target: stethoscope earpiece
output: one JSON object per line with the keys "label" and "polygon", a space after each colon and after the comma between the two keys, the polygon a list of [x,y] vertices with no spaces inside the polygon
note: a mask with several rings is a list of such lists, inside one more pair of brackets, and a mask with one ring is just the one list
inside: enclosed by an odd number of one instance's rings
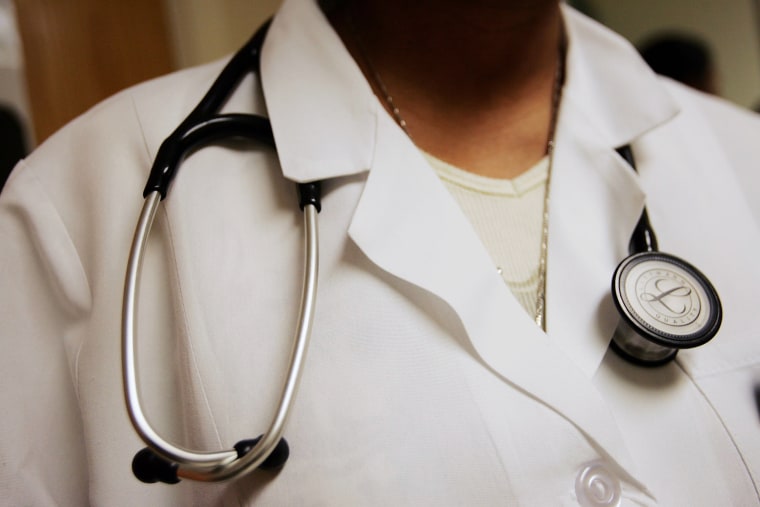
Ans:
{"label": "stethoscope earpiece", "polygon": [[178,464],[164,459],[158,455],[152,450],[146,447],[139,451],[134,457],[132,461],[132,472],[137,479],[144,483],[152,484],[158,482],[162,482],[168,484],[177,484],[180,480],[177,474],[178,468]]}
{"label": "stethoscope earpiece", "polygon": [[623,260],[616,269],[612,282],[613,300],[622,318],[612,340],[612,348],[627,360],[646,366],[659,366],[674,359],[679,349],[691,348],[704,344],[716,335],[722,320],[722,307],[717,293],[706,277],[689,263],[674,256],[656,251],[635,253]]}
{"label": "stethoscope earpiece", "polygon": [[[289,457],[289,446],[285,438],[280,438],[279,442],[268,456],[257,468],[262,470],[271,471],[275,471],[281,469],[285,464]],[[241,458],[251,451],[261,439],[263,435],[253,439],[247,440],[243,440],[235,444],[234,448],[238,454],[238,458]]]}
{"label": "stethoscope earpiece", "polygon": [[[161,482],[167,484],[175,484],[181,481],[178,475],[179,464],[163,458],[151,449],[146,447],[139,451],[134,457],[132,463],[132,471],[135,477],[142,482],[150,484]],[[273,451],[257,468],[266,471],[277,471],[284,466],[289,457],[289,446],[285,438],[280,438]],[[238,459],[242,458],[252,450],[261,439],[263,435],[256,438],[241,441],[234,445]]]}

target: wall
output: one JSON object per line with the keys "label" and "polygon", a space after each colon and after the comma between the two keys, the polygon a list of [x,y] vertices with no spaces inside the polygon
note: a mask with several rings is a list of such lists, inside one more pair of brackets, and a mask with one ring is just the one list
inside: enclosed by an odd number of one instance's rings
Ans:
{"label": "wall", "polygon": [[207,62],[233,52],[244,44],[262,22],[273,14],[280,4],[280,0],[164,0],[169,23],[175,63],[179,67],[185,67]]}
{"label": "wall", "polygon": [[[0,99],[10,95],[22,113],[33,112],[37,140],[42,140],[66,122],[103,98],[131,84],[175,69],[203,63],[231,53],[247,40],[259,24],[276,10],[281,0],[136,0],[129,2],[113,2],[101,0],[16,0],[26,65],[10,51],[15,35],[2,25],[12,10],[12,0],[0,0]],[[701,34],[714,48],[724,97],[750,108],[760,102],[760,44],[757,31],[758,18],[754,0],[576,0],[588,7],[602,21],[635,42],[665,26],[675,27]],[[25,73],[28,83],[26,87],[20,84]]]}
{"label": "wall", "polygon": [[[666,27],[674,27],[704,36],[714,51],[723,96],[743,106],[751,107],[760,102],[760,40],[758,36],[758,14],[753,0],[579,0],[601,21],[636,43],[655,32]],[[245,42],[259,24],[276,10],[281,0],[164,0],[169,18],[175,64],[180,67],[195,65],[215,59],[232,52]]]}
{"label": "wall", "polygon": [[[181,68],[206,62],[232,52],[245,42],[259,24],[276,10],[280,0],[132,0],[128,2],[97,0],[16,0],[0,0],[0,100],[6,96],[24,114],[33,119],[34,131],[29,137],[40,142],[66,123],[109,95],[138,82]],[[14,4],[18,30],[13,23]]]}
{"label": "wall", "polygon": [[28,92],[37,140],[42,141],[61,126],[104,98],[130,85],[167,72],[172,69],[165,19],[161,4],[151,0],[131,0],[127,2],[96,0],[20,0],[15,3],[19,31],[23,45],[23,53]]}
{"label": "wall", "polygon": [[752,107],[760,103],[760,40],[758,36],[758,20],[757,3],[752,0],[586,0],[582,1],[599,20],[636,43],[664,28],[677,28],[703,37],[713,50],[722,95],[742,106]]}

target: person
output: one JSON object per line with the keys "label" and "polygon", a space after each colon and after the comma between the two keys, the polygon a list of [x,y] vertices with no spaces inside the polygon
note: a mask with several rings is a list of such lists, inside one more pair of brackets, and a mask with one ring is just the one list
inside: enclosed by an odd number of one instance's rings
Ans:
{"label": "person", "polygon": [[712,54],[707,44],[698,37],[686,34],[665,32],[654,36],[645,41],[641,46],[640,51],[644,59],[656,73],[674,79],[703,92],[717,95],[719,91],[716,72]]}
{"label": "person", "polygon": [[0,103],[0,137],[2,140],[2,150],[0,150],[0,192],[13,168],[20,159],[24,157],[27,151],[22,121],[19,116],[13,108]]}
{"label": "person", "polygon": [[[304,373],[286,431],[291,457],[279,472],[257,471],[231,482],[146,485],[131,476],[130,461],[143,444],[130,425],[124,406],[120,368],[120,318],[124,273],[144,182],[159,145],[201,98],[224,62],[186,70],[124,91],[89,111],[46,141],[15,169],[0,199],[1,357],[0,479],[4,500],[12,505],[759,505],[760,429],[753,391],[760,376],[760,341],[753,322],[760,284],[758,223],[749,206],[758,189],[754,172],[760,123],[749,113],[655,76],[627,42],[558,1],[366,0],[319,5],[313,0],[285,0],[268,30],[258,75],[246,77],[225,106],[225,111],[267,113],[278,150],[232,142],[199,150],[185,161],[160,212],[148,245],[140,291],[139,379],[148,418],[165,438],[192,449],[219,450],[256,435],[268,424],[284,373],[300,294],[303,237],[293,183],[324,180],[320,227],[320,279],[316,314]],[[623,257],[645,204],[661,248],[698,265],[720,293],[725,313],[715,339],[655,369],[630,364],[608,349],[619,319],[610,294],[610,277]],[[514,242],[508,217],[488,212],[531,195],[515,212],[530,231]],[[637,172],[615,151],[630,144]],[[521,279],[536,289],[535,297],[520,296]],[[501,264],[504,257],[525,262],[524,270]],[[478,193],[499,202],[471,201]]]}

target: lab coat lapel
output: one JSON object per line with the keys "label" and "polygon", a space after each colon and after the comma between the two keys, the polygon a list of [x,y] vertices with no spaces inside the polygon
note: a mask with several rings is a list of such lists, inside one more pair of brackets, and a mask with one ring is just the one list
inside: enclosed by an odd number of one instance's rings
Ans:
{"label": "lab coat lapel", "polygon": [[[618,262],[627,254],[628,240],[644,205],[644,196],[632,171],[614,150],[672,117],[677,110],[639,59],[608,63],[611,75],[590,72],[588,62],[610,59],[604,54],[587,52],[583,45],[573,43],[599,34],[593,23],[566,11],[571,46],[568,55],[568,75],[557,131],[553,174],[550,191],[550,222],[547,291],[548,336],[538,330],[498,276],[489,257],[465,217],[418,151],[386,115],[379,115],[374,160],[366,186],[349,231],[355,242],[377,266],[440,297],[458,314],[479,359],[497,375],[547,405],[572,422],[633,475],[628,455],[614,419],[591,382],[618,321],[610,297],[610,279]],[[641,94],[647,94],[647,100],[636,103]],[[626,44],[620,40],[609,40],[608,44]]]}
{"label": "lab coat lapel", "polygon": [[562,119],[558,128],[550,193],[549,252],[547,275],[547,330],[589,379],[594,374],[604,355],[619,319],[611,297],[611,279],[617,265],[628,253],[627,249],[631,233],[641,214],[644,203],[644,195],[638,184],[635,173],[584,117],[579,105],[570,96],[563,105]]}
{"label": "lab coat lapel", "polygon": [[629,468],[630,460],[613,418],[587,375],[570,360],[554,338],[544,334],[520,306],[498,274],[490,258],[466,218],[421,154],[386,115],[379,117],[376,157],[349,230],[350,236],[368,257],[382,269],[439,297],[456,312],[480,361],[496,375],[552,408],[578,427],[625,468]]}
{"label": "lab coat lapel", "polygon": [[[377,267],[426,291],[446,302],[462,323],[476,356],[490,371],[569,420],[632,475],[630,460],[614,419],[591,381],[615,323],[608,298],[609,277],[624,251],[631,230],[641,210],[643,198],[633,176],[613,150],[672,115],[672,110],[639,60],[611,61],[604,49],[586,54],[573,46],[576,40],[604,36],[606,41],[591,46],[602,48],[621,43],[601,34],[592,23],[565,9],[570,45],[566,91],[558,125],[555,175],[552,183],[548,275],[548,336],[538,329],[506,287],[472,227],[422,155],[382,109],[359,70],[327,23],[298,24],[298,18],[320,14],[299,12],[317,8],[310,2],[287,2],[272,25],[262,57],[262,80],[284,175],[295,181],[310,181],[369,171],[366,184],[349,227],[349,236]],[[644,109],[633,103],[640,92],[648,95]],[[308,85],[292,75],[310,75]],[[593,74],[593,68],[603,68],[605,72]],[[283,10],[291,11],[286,23]]]}
{"label": "lab coat lapel", "polygon": [[[618,263],[627,256],[630,237],[643,209],[645,197],[634,170],[614,151],[619,147],[635,143],[644,134],[673,118],[678,108],[647,66],[624,39],[600,30],[596,23],[563,6],[569,44],[566,60],[566,77],[555,140],[555,155],[550,194],[549,253],[547,273],[547,326],[549,333],[588,377],[593,376],[605,353],[619,318],[611,299],[611,278]],[[590,45],[585,42],[601,37],[605,39]],[[619,58],[628,52],[630,58]]]}

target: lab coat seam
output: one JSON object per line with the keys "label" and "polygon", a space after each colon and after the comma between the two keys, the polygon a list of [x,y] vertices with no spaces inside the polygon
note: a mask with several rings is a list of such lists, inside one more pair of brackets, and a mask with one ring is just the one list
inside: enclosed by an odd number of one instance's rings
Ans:
{"label": "lab coat seam", "polygon": [[487,422],[488,420],[480,405],[469,381],[463,382],[469,394],[469,398],[480,417],[481,426],[488,437],[489,442],[493,451],[497,458],[503,473],[509,482],[512,476],[509,472],[509,468],[506,464],[495,438]]}
{"label": "lab coat seam", "polygon": [[[613,140],[608,138],[603,130],[599,128],[594,120],[587,115],[583,107],[583,99],[575,99],[571,94],[563,98],[563,100],[567,99],[567,106],[573,109],[572,114],[580,116],[588,127],[600,141],[598,147],[604,146],[604,150],[592,153],[595,156],[605,156],[618,170],[619,168],[626,179],[634,185],[636,189],[644,193],[637,173],[632,171],[627,163],[615,150],[619,148]],[[609,188],[614,189],[619,186],[608,171],[597,171],[601,178]],[[645,132],[624,141],[622,145],[626,143],[631,144],[637,139],[639,139]],[[560,144],[563,139],[559,139]]]}
{"label": "lab coat seam", "polygon": [[[192,360],[192,367],[194,374],[198,379],[204,409],[208,415],[211,422],[214,434],[218,445],[222,445],[221,435],[206,390],[203,376],[198,365],[197,355],[190,338],[191,328],[189,324],[188,313],[183,295],[182,277],[180,275],[176,260],[175,236],[173,232],[172,223],[167,209],[162,206],[161,213],[164,219],[163,224],[166,234],[168,252],[167,256],[170,260],[169,264],[173,272],[174,281],[176,280],[178,311],[182,318],[182,326],[187,336],[187,342],[189,351],[188,355]],[[151,152],[149,143],[136,100],[133,94],[129,93],[130,100],[138,125],[146,156],[146,167],[151,167],[154,156]]]}
{"label": "lab coat seam", "polygon": [[34,172],[33,166],[27,165],[30,170],[30,175],[34,180],[49,205],[51,210],[55,212],[56,217],[69,242],[69,245],[74,254],[73,256],[76,260],[76,264],[78,268],[78,273],[83,281],[88,290],[88,299],[89,307],[86,309],[82,308],[80,313],[84,313],[91,308],[92,302],[92,288],[83,265],[80,254],[63,217],[59,211],[50,195],[47,191],[41,179]]}
{"label": "lab coat seam", "polygon": [[683,370],[689,372],[690,378],[697,380],[710,379],[708,378],[719,376],[751,367],[756,366],[760,363],[760,355],[753,355],[736,362],[731,362],[722,366],[717,366],[710,368],[701,368],[698,366],[689,366],[683,363],[677,357],[676,361]]}
{"label": "lab coat seam", "polygon": [[[563,15],[568,41],[566,57],[567,75],[562,97],[575,97],[583,107],[581,111],[589,112],[591,116],[583,114],[598,131],[599,139],[616,147],[626,144],[676,116],[679,110],[677,103],[632,45],[619,34],[607,34],[604,52],[586,43],[590,38],[599,36],[599,30],[604,28],[595,21],[567,6],[563,6]],[[626,82],[615,79],[623,70],[617,67],[621,55],[626,56]],[[590,104],[605,105],[609,114],[590,108]],[[610,50],[617,52],[617,57],[612,60]],[[599,68],[605,68],[605,75],[598,72]],[[648,101],[639,100],[643,96],[648,96]],[[594,101],[589,101],[589,97],[594,97]]]}
{"label": "lab coat seam", "polygon": [[[720,161],[717,165],[727,168],[730,176],[722,175],[722,177],[733,180],[737,186],[742,186],[736,161],[721,140],[722,136],[719,129],[720,121],[717,117],[717,110],[724,110],[733,109],[732,114],[754,115],[755,113],[740,108],[731,103],[718,102],[718,98],[691,88],[681,83],[666,77],[661,77],[662,84],[679,103],[689,107],[690,114],[694,115],[709,136],[712,142],[712,147]],[[748,192],[739,192],[738,198],[743,202],[748,214],[752,215]]]}
{"label": "lab coat seam", "polygon": [[751,469],[727,424],[719,411],[714,405],[701,386],[686,368],[682,365],[680,361],[676,360],[675,364],[691,382],[694,387],[699,393],[712,412],[719,421],[725,433],[728,437],[734,449],[738,455],[754,489],[756,498],[760,501],[760,491],[753,475]]}
{"label": "lab coat seam", "polygon": [[140,138],[143,144],[143,147],[145,151],[147,164],[146,167],[151,167],[151,163],[154,156],[151,154],[150,145],[146,136],[146,130],[142,121],[135,97],[133,93],[129,93],[129,97],[131,105],[133,110],[140,134]]}
{"label": "lab coat seam", "polygon": [[[29,175],[39,190],[38,192],[49,205],[49,209],[55,212],[59,227],[63,230],[68,240],[72,257],[76,260],[71,263],[76,264],[79,278],[87,289],[88,308],[81,308],[73,301],[68,302],[62,301],[64,312],[72,316],[77,320],[81,320],[92,307],[92,289],[78,251],[64,220],[50,195],[47,191],[43,182],[36,173],[36,167],[26,161],[23,161]],[[77,345],[76,351],[73,355],[71,369],[72,383],[76,399],[81,401],[79,376],[81,352],[88,337],[84,337]],[[45,262],[47,275],[51,284],[55,287],[61,287],[54,291],[60,300],[66,297],[66,290],[62,287],[63,283],[52,267]],[[39,256],[45,255],[45,250],[36,249]]]}
{"label": "lab coat seam", "polygon": [[[710,366],[701,366],[699,358],[695,360],[690,357],[683,357],[680,355],[676,357],[676,361],[683,370],[689,372],[689,377],[695,380],[704,380],[760,365],[760,354],[750,354],[752,355],[743,356],[737,360],[727,360],[720,362],[711,362]],[[716,339],[720,339],[719,335]]]}
{"label": "lab coat seam", "polygon": [[169,253],[170,263],[176,283],[177,292],[178,312],[182,317],[182,327],[185,331],[188,350],[188,355],[192,361],[192,367],[193,373],[198,379],[201,397],[203,401],[203,407],[207,414],[211,423],[216,443],[221,446],[222,444],[221,434],[212,408],[209,399],[204,378],[198,364],[197,354],[191,338],[191,332],[190,319],[187,317],[188,313],[183,295],[184,291],[182,282],[183,278],[179,272],[179,268],[176,261],[174,235],[172,231],[172,223],[170,219],[168,211],[164,207],[164,223]]}
{"label": "lab coat seam", "polygon": [[[606,130],[598,125],[594,117],[587,115],[583,107],[583,102],[589,99],[588,97],[576,96],[570,89],[563,93],[563,100],[567,99],[576,106],[577,114],[581,115],[599,136],[603,143],[610,145],[613,149],[630,144],[644,136],[671,122],[680,115],[681,111],[677,110],[669,116],[662,119],[649,121],[648,126],[639,128],[636,132],[632,132],[624,138],[618,139],[613,139],[608,135]],[[671,98],[675,104],[675,99],[669,94],[669,90],[662,83],[660,86]]]}

